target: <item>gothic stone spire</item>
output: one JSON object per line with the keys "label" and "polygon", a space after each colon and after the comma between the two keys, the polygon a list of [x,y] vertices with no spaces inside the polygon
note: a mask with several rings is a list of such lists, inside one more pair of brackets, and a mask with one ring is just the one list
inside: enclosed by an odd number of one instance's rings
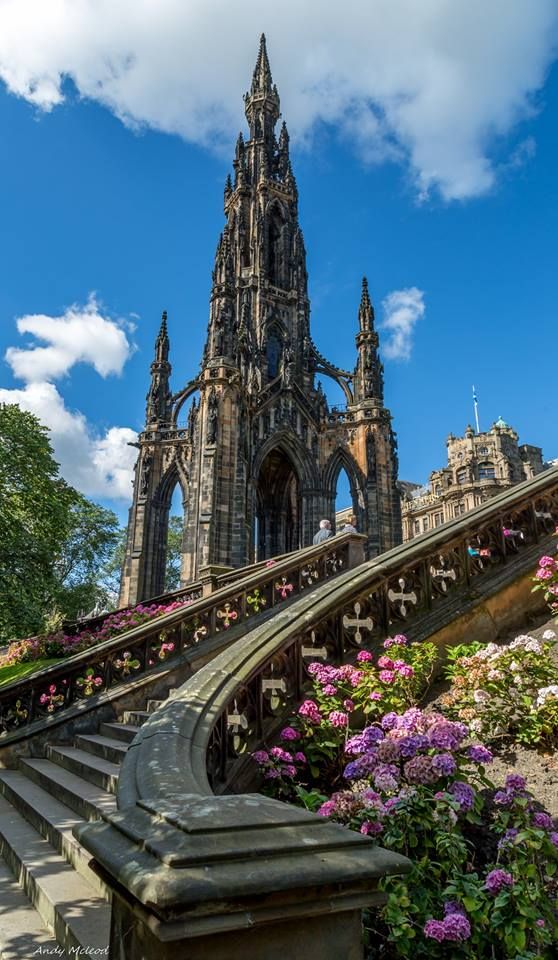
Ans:
{"label": "gothic stone spire", "polygon": [[170,346],[167,328],[167,312],[163,311],[159,332],[155,342],[154,360],[151,365],[151,383],[146,399],[146,425],[169,423],[171,415],[171,393],[169,385],[169,380],[172,368],[168,360]]}
{"label": "gothic stone spire", "polygon": [[354,384],[356,402],[371,399],[383,403],[383,367],[380,361],[378,352],[379,338],[374,326],[374,309],[370,298],[367,278],[363,276],[361,298],[358,312],[359,330],[356,337],[356,344],[358,355]]}

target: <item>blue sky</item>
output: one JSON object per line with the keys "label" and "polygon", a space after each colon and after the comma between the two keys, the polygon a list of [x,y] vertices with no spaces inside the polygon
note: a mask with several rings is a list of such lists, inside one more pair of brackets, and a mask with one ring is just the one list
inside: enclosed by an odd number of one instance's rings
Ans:
{"label": "blue sky", "polygon": [[[409,78],[392,77],[389,68],[349,84],[351,42],[361,42],[348,28],[324,74],[319,36],[299,78],[283,23],[265,22],[272,70],[282,98],[283,115],[293,133],[292,154],[300,195],[300,216],[307,247],[313,335],[320,350],[341,367],[352,368],[361,275],[367,273],[383,346],[391,340],[382,304],[391,293],[415,288],[425,309],[405,341],[411,356],[385,359],[386,398],[399,439],[400,477],[420,481],[444,462],[447,433],[460,433],[472,418],[471,384],[476,383],[482,428],[501,415],[519,431],[521,441],[542,445],[546,458],[558,457],[556,422],[556,262],[558,138],[558,68],[552,67],[557,32],[550,5],[545,20],[527,4],[523,21],[501,4],[488,26],[509,48],[492,56],[490,43],[477,51],[477,61],[463,64],[452,40],[455,23],[442,38],[447,3],[431,0],[440,10],[435,31],[429,20],[414,36],[391,41],[419,45],[413,77],[418,92],[412,101]],[[148,80],[158,72],[149,57],[151,38],[135,35],[139,80],[128,89],[110,88],[97,63],[80,58],[75,28],[66,61],[63,39],[34,63],[38,35],[0,55],[0,123],[3,145],[0,155],[0,357],[0,396],[25,403],[52,425],[57,455],[66,477],[124,516],[130,487],[128,438],[142,426],[152,349],[162,309],[168,309],[174,390],[197,372],[206,329],[213,254],[223,221],[222,192],[238,129],[244,128],[241,102],[255,61],[259,28],[238,27],[239,42],[228,60],[215,55],[209,13],[205,28],[185,25],[183,57],[158,90]],[[423,77],[432,74],[432,46],[443,42],[445,70],[433,89],[442,90],[448,67],[458,64],[464,79],[450,102],[430,107]],[[181,7],[168,3],[168,32],[158,37],[156,51],[164,53]],[[347,10],[368,18],[369,4],[351,2]],[[464,80],[482,74],[476,100]],[[314,74],[319,98],[311,100],[308,81]],[[102,48],[111,23],[98,43],[100,63],[109,55]],[[204,69],[210,70],[213,88],[204,94]],[[0,18],[11,8],[16,29],[19,8],[8,3]],[[121,0],[122,15],[134,18],[131,5]],[[528,61],[519,80],[513,63]],[[393,106],[400,86],[408,99]],[[403,118],[400,103],[415,105]],[[86,14],[78,28],[88,37]]]}

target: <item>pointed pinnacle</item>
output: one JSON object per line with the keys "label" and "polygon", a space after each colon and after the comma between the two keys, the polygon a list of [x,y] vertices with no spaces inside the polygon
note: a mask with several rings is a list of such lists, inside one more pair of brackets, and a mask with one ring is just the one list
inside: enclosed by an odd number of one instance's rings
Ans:
{"label": "pointed pinnacle", "polygon": [[167,311],[163,309],[162,313],[161,324],[160,326],[159,337],[163,337],[167,336]]}
{"label": "pointed pinnacle", "polygon": [[366,276],[363,276],[362,281],[361,306],[371,306],[370,296],[369,298],[368,282]]}
{"label": "pointed pinnacle", "polygon": [[253,75],[251,91],[253,94],[257,92],[267,93],[271,91],[272,87],[272,77],[267,53],[265,33],[261,33],[259,51]]}
{"label": "pointed pinnacle", "polygon": [[288,148],[289,142],[290,139],[285,121],[283,121],[281,127],[279,139],[279,148]]}

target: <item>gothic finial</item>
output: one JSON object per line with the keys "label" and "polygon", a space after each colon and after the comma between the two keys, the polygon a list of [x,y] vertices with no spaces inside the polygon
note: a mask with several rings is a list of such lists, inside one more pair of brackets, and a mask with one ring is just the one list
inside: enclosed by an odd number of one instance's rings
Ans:
{"label": "gothic finial", "polygon": [[282,122],[278,145],[279,146],[279,150],[288,153],[289,147],[289,140],[290,140],[287,128],[285,121]]}
{"label": "gothic finial", "polygon": [[272,77],[267,53],[265,33],[261,33],[259,51],[253,75],[251,90],[252,95],[259,93],[268,93],[272,91]]}
{"label": "gothic finial", "polygon": [[367,277],[363,276],[362,281],[361,299],[359,309],[359,325],[361,331],[372,329],[374,318],[374,312],[369,294]]}
{"label": "gothic finial", "polygon": [[232,181],[230,173],[227,176],[224,189],[224,194],[226,199],[232,192],[233,188]]}
{"label": "gothic finial", "polygon": [[167,311],[163,309],[160,327],[155,346],[155,352],[156,360],[161,361],[165,361],[168,359],[169,345],[169,341],[167,327]]}

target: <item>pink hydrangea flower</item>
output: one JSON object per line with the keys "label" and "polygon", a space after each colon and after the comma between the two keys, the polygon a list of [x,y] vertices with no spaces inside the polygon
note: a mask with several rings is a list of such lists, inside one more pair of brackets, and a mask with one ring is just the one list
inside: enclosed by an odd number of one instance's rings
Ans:
{"label": "pink hydrangea flower", "polygon": [[373,658],[372,654],[368,651],[364,650],[360,650],[357,656],[357,662],[370,662]]}
{"label": "pink hydrangea flower", "polygon": [[338,728],[347,727],[349,720],[348,715],[342,711],[332,711],[328,717],[329,722],[335,727]]}
{"label": "pink hydrangea flower", "polygon": [[382,683],[392,683],[395,679],[395,675],[394,671],[385,669],[386,670],[381,670],[379,674],[379,678]]}

